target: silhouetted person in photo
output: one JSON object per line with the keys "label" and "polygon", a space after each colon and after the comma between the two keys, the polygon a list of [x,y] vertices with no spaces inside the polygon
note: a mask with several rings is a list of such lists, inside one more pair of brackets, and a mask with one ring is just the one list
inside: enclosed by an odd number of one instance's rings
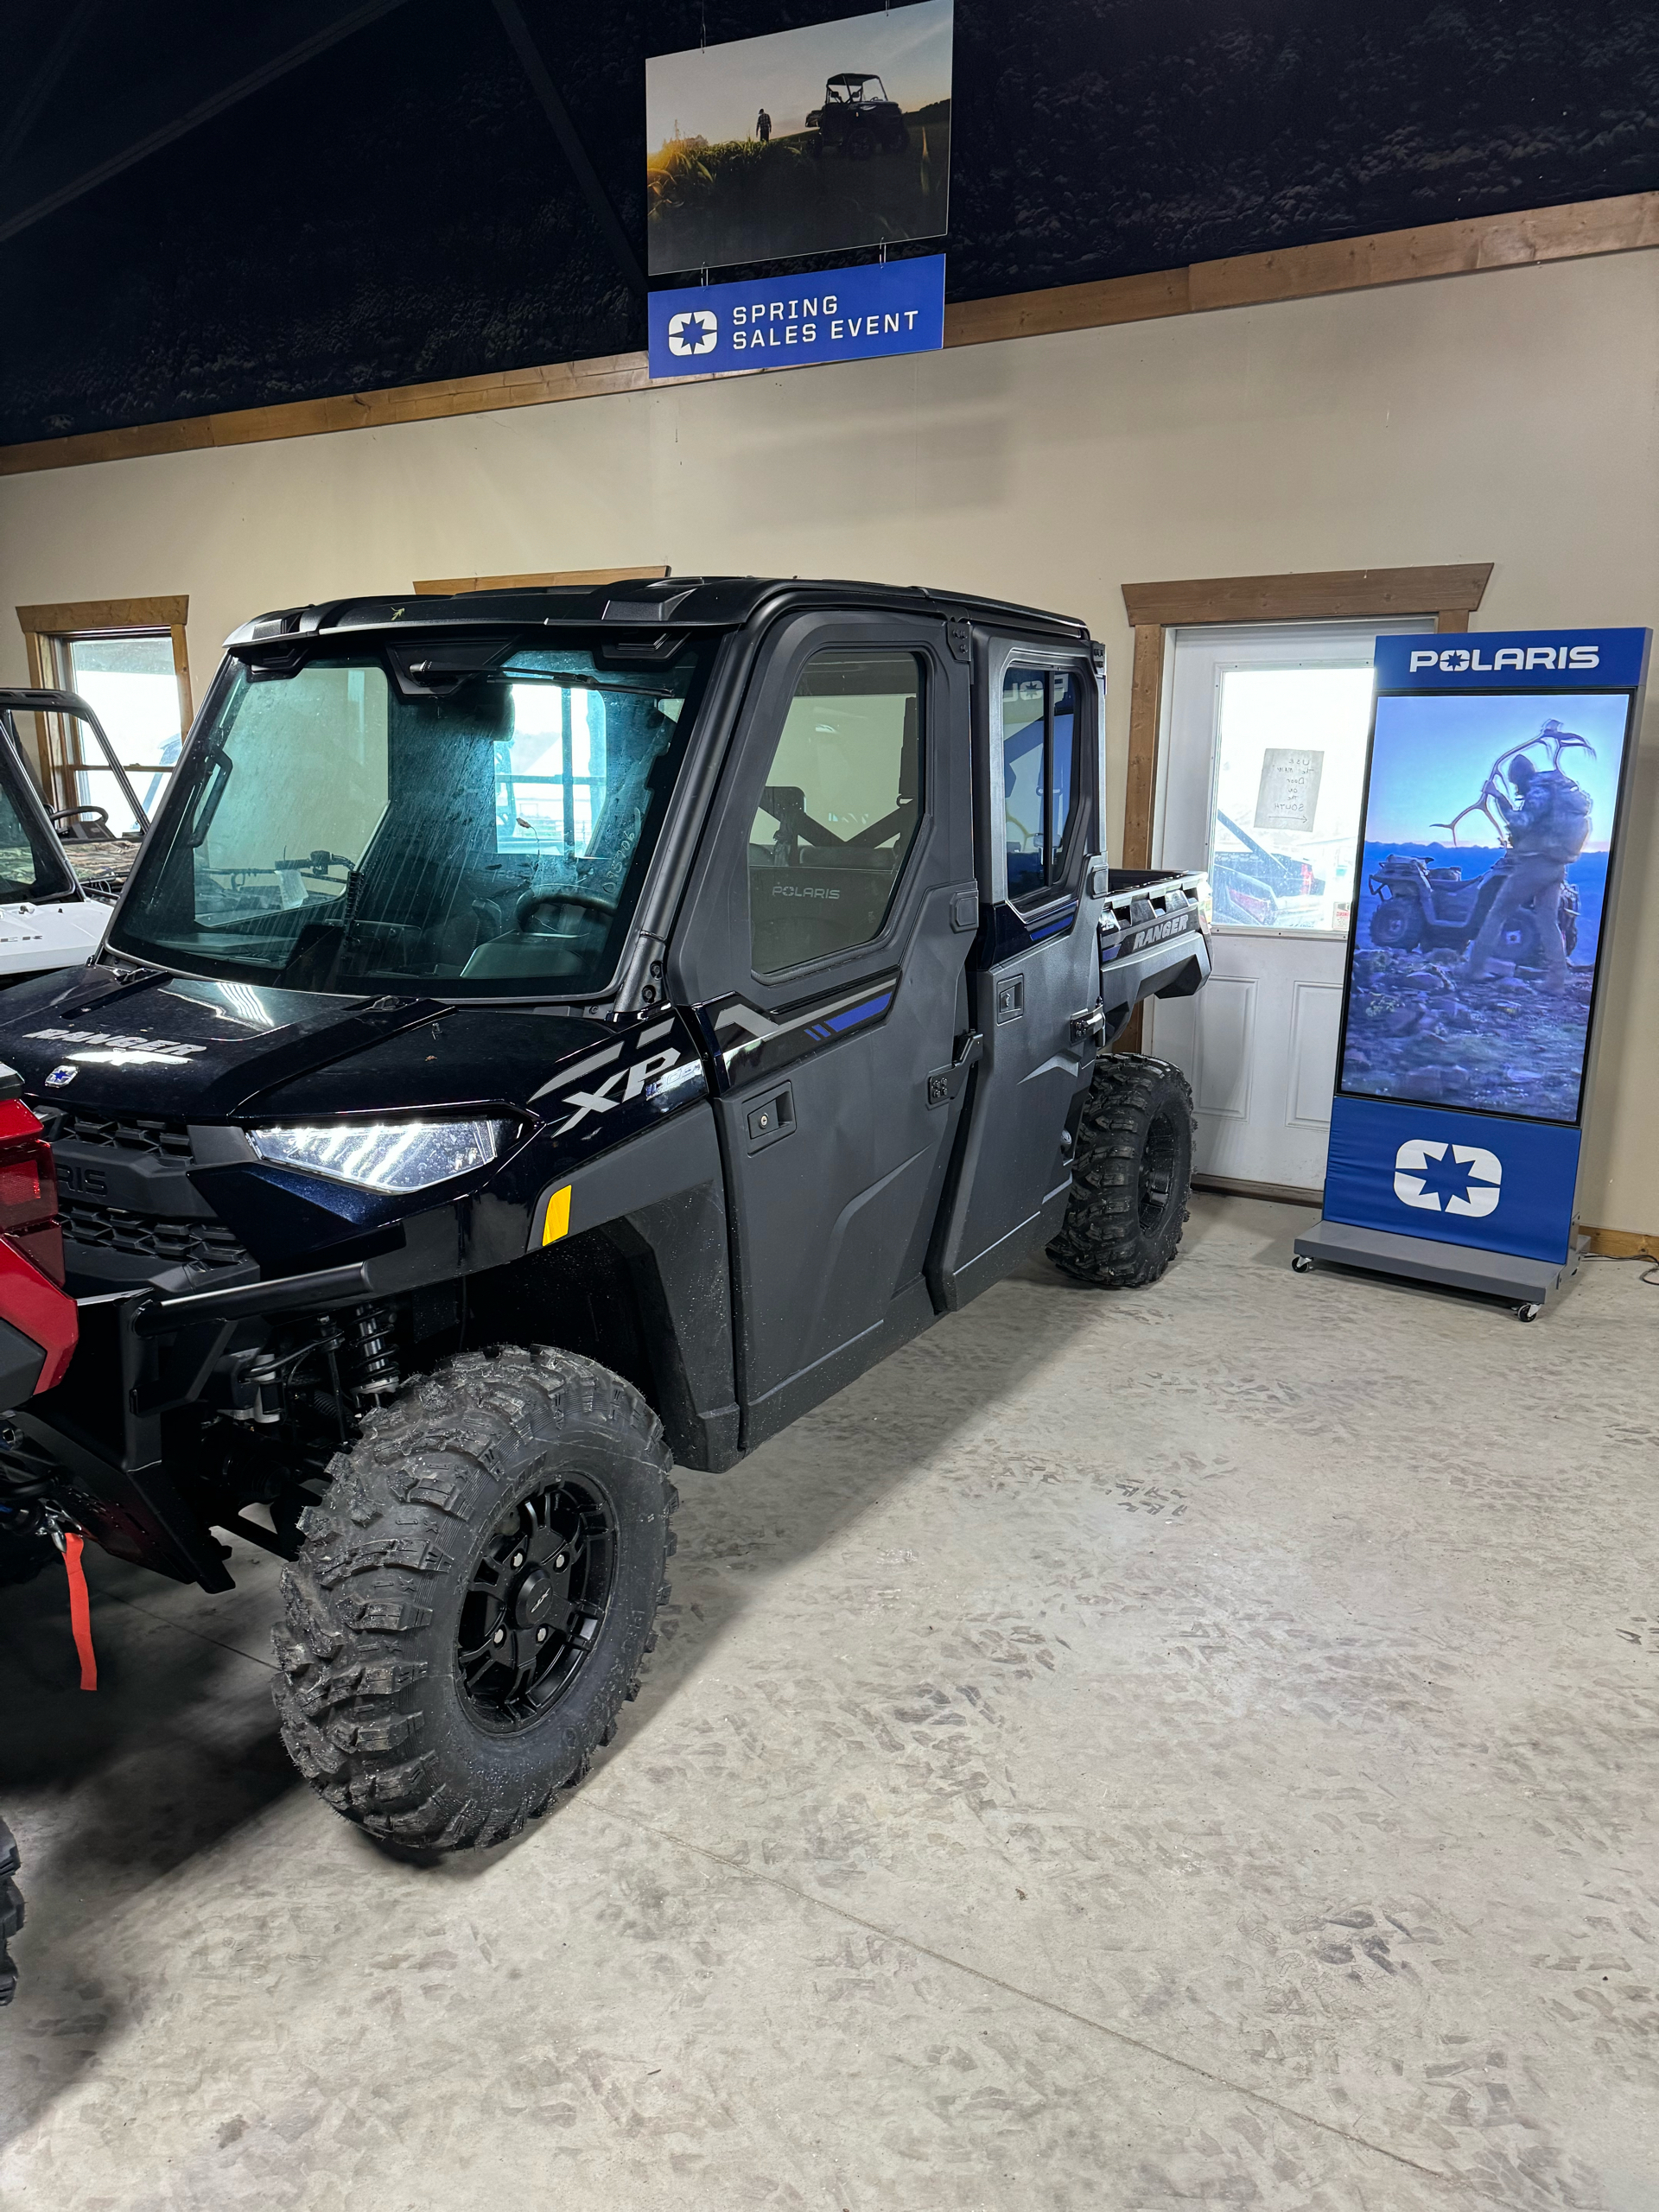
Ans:
{"label": "silhouetted person in photo", "polygon": [[763,146],[769,143],[772,132],[772,119],[766,111],[761,106],[757,118],[757,133],[760,142]]}

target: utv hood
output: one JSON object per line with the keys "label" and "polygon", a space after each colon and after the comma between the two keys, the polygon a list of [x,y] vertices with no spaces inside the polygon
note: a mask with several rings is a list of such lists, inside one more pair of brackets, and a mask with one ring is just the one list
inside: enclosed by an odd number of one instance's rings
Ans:
{"label": "utv hood", "polygon": [[172,976],[95,966],[22,985],[0,998],[0,1058],[18,1069],[29,1097],[63,1109],[126,1116],[154,1115],[200,1123],[289,1112],[373,1111],[490,1100],[524,1104],[569,1054],[610,1033],[594,1020],[526,1010],[455,1007],[421,997],[365,1000]]}

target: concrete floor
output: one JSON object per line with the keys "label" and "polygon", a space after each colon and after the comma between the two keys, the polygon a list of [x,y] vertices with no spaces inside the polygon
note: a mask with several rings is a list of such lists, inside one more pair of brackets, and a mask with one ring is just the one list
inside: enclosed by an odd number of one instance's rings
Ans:
{"label": "concrete floor", "polygon": [[57,1582],[8,1593],[0,1632],[0,1797],[29,1857],[22,1993],[0,2023],[0,2203],[10,2208],[370,2212],[582,2202],[633,2212],[798,2206],[834,2212],[1134,2212],[1204,2204],[1334,2212],[1486,2206],[1643,2212],[1659,2205],[1659,1577],[1655,1574],[1656,1296],[1628,1267],[1595,1266],[1555,1314],[1525,1330],[1500,1308],[1287,1268],[1292,1209],[1206,1197],[1165,1284],[1116,1300],[1029,1268],[723,1478],[687,1477],[670,1625],[647,1691],[583,1791],[514,1847],[429,1872],[389,1864],[289,1775],[268,1696],[272,1573],[255,1554],[236,1596],[214,1601],[99,1563],[96,1615],[107,1688],[75,1692]]}

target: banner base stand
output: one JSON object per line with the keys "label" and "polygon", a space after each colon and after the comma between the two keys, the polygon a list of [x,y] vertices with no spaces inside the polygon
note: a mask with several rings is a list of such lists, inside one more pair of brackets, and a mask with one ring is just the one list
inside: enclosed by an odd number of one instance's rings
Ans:
{"label": "banner base stand", "polygon": [[1321,1219],[1294,1238],[1293,1263],[1302,1272],[1318,1262],[1402,1277],[1502,1300],[1529,1319],[1569,1287],[1579,1270],[1585,1241],[1574,1236],[1568,1257],[1560,1262],[1529,1259],[1453,1243]]}

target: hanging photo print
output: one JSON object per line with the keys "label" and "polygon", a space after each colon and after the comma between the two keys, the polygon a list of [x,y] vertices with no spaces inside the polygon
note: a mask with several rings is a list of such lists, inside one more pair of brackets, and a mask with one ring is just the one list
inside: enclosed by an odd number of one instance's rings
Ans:
{"label": "hanging photo print", "polygon": [[942,236],[947,229],[954,0],[918,0],[912,4],[755,38],[649,58],[646,66],[649,270],[652,276],[826,254]]}

